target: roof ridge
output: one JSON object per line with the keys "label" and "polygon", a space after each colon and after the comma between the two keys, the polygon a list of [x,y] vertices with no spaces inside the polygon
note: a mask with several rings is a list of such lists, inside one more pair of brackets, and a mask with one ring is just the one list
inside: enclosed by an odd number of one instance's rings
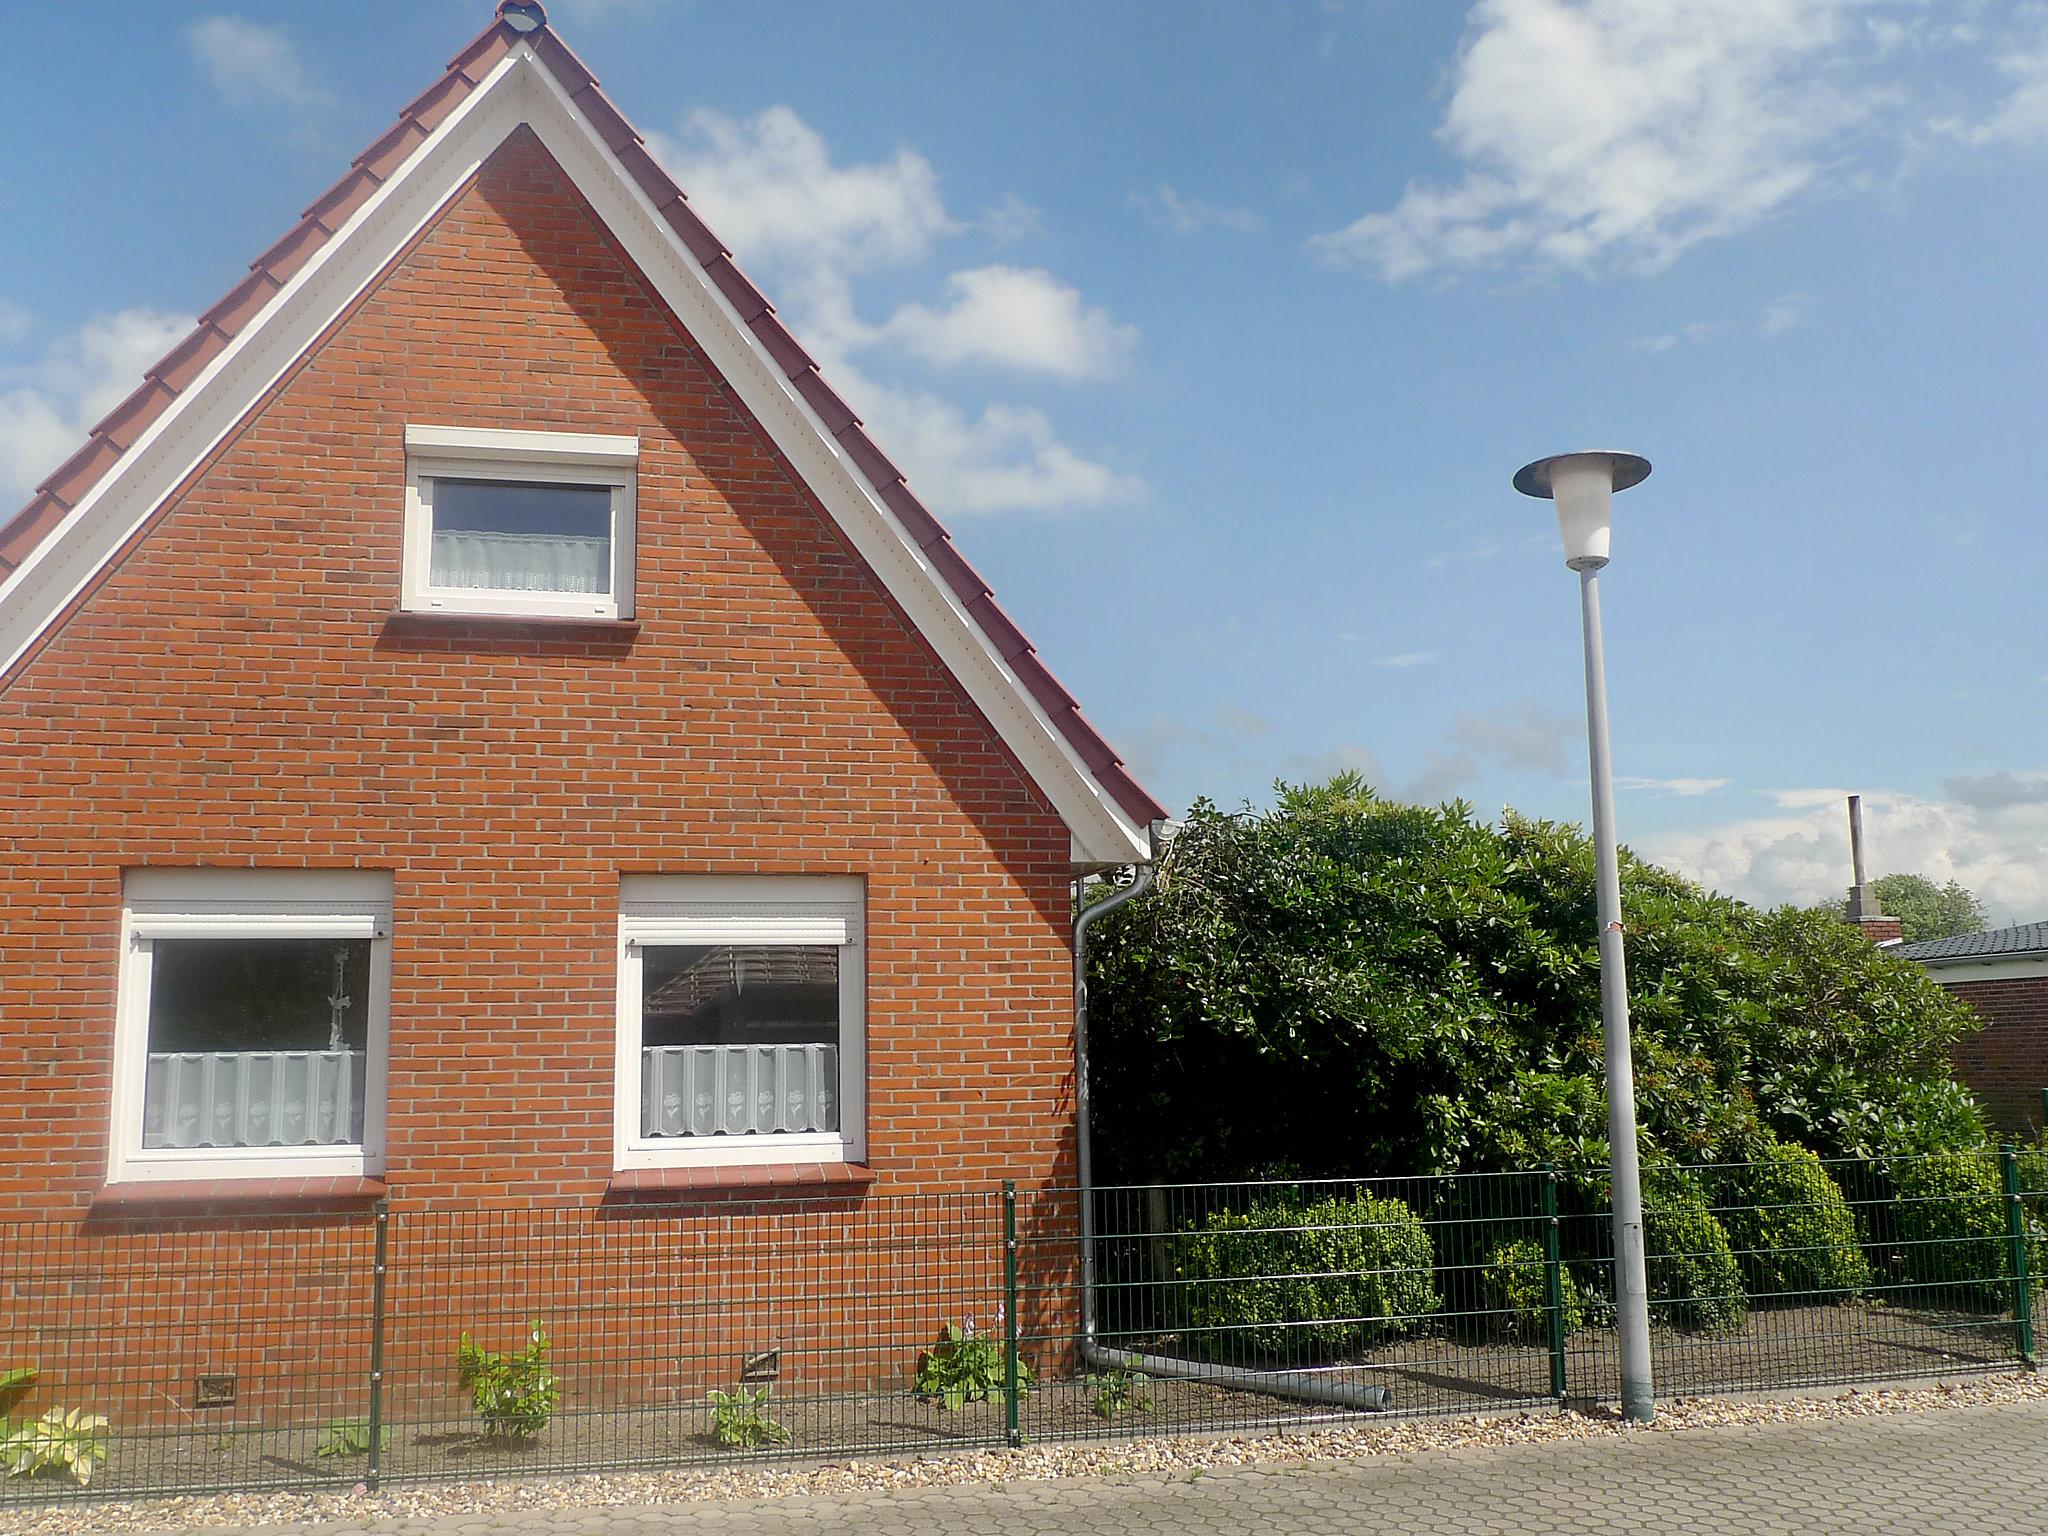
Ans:
{"label": "roof ridge", "polygon": [[[252,262],[250,273],[199,317],[195,330],[148,370],[141,385],[92,428],[85,444],[39,485],[29,503],[0,526],[0,580],[18,566],[220,353],[516,45],[523,41],[584,115],[829,434],[870,484],[1006,666],[1010,668],[1100,786],[1140,825],[1166,818],[1166,809],[1142,787],[993,596],[993,591],[848,405],[658,161],[646,150],[643,137],[603,92],[595,75],[557,34],[533,0],[503,0],[491,23],[451,59],[440,77],[400,110],[397,121],[353,160],[347,173],[305,207],[297,223]],[[534,25],[522,31],[507,21],[508,9]]]}

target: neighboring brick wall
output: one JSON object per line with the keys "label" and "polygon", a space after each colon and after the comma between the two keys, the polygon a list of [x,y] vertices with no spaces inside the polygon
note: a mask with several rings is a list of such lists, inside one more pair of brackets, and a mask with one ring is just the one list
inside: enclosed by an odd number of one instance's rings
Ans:
{"label": "neighboring brick wall", "polygon": [[[2042,1128],[2042,1090],[2048,1087],[2048,976],[1970,981],[1950,985],[1948,990],[1986,1019],[1986,1027],[1958,1043],[1951,1051],[1956,1073],[1983,1103],[1994,1126],[2001,1131],[2030,1134]],[[1929,973],[1939,982],[1939,969]]]}
{"label": "neighboring brick wall", "polygon": [[[878,1195],[1073,1178],[1069,837],[1059,819],[784,462],[615,248],[535,140],[523,133],[501,150],[359,309],[285,383],[0,694],[0,825],[6,829],[0,969],[0,1215],[80,1223],[104,1175],[122,871],[135,866],[358,866],[395,875],[388,1164],[394,1220],[418,1208],[598,1203],[610,1174],[617,886],[623,872],[860,874],[867,887],[869,1149]],[[639,434],[637,631],[397,618],[406,422]]]}

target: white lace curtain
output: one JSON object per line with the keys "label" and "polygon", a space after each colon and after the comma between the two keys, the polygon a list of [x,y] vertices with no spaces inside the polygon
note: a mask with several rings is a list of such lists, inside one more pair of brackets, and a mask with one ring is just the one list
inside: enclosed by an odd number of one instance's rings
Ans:
{"label": "white lace curtain", "polygon": [[837,1046],[821,1044],[759,1046],[661,1046],[642,1049],[642,1134],[651,1137],[727,1134],[836,1131],[839,1127]]}
{"label": "white lace curtain", "polygon": [[145,1071],[143,1147],[147,1148],[352,1145],[363,1141],[366,1054],[359,1050],[151,1053]]}
{"label": "white lace curtain", "polygon": [[606,536],[435,530],[431,543],[430,582],[435,587],[508,591],[602,593],[610,590],[610,540]]}

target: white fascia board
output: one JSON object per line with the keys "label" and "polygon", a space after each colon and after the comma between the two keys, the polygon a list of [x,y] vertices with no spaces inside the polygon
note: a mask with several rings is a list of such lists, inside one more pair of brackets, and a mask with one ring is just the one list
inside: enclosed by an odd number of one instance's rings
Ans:
{"label": "white fascia board", "polygon": [[869,484],[547,68],[523,42],[514,48],[197,378],[0,586],[0,686],[25,652],[199,462],[207,457],[511,133],[524,124],[533,130],[783,453],[1049,799],[1070,830],[1077,862],[1125,864],[1150,858],[1147,836],[1099,783]]}
{"label": "white fascia board", "polygon": [[1963,962],[1919,961],[1930,977],[1944,986],[1962,983],[2033,980],[2048,977],[2048,953],[2031,952],[2004,959],[1987,959]]}
{"label": "white fascia board", "polygon": [[516,73],[516,55],[508,55],[282,287],[241,333],[184,389],[0,586],[0,685],[25,653],[189,473],[208,456],[433,218],[503,138],[491,133],[503,115],[486,110]]}
{"label": "white fascia board", "polygon": [[786,457],[1053,804],[1087,863],[1123,864],[1150,859],[1148,834],[1104,790],[887,506],[769,356],[765,349],[550,72],[535,60],[526,78],[542,101],[530,105],[527,122]]}

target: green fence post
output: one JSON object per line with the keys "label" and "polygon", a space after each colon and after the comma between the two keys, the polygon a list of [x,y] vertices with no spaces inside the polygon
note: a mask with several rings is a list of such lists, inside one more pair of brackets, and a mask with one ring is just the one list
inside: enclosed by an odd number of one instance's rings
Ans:
{"label": "green fence post", "polygon": [[1012,1450],[1021,1446],[1019,1371],[1020,1328],[1018,1298],[1018,1253],[1016,1183],[1005,1179],[1003,1186],[1005,1293],[1003,1312],[1005,1348],[1005,1442]]}
{"label": "green fence post", "polygon": [[2013,1148],[2003,1147],[2001,1157],[2007,1208],[2013,1309],[2019,1358],[2027,1369],[2037,1368],[2033,1334],[2031,1288],[2030,1284],[2027,1222],[2020,1191],[2018,1164]]}
{"label": "green fence post", "polygon": [[1545,1171],[1542,1188],[1542,1204],[1545,1260],[1545,1301],[1549,1343],[1551,1395],[1562,1404],[1567,1391],[1565,1341],[1566,1335],[1564,1308],[1560,1224],[1557,1193],[1557,1175],[1554,1169]]}
{"label": "green fence post", "polygon": [[375,1204],[372,1285],[372,1301],[365,1485],[373,1490],[379,1486],[383,1429],[383,1375],[388,1245],[388,1209],[386,1201],[380,1198]]}

